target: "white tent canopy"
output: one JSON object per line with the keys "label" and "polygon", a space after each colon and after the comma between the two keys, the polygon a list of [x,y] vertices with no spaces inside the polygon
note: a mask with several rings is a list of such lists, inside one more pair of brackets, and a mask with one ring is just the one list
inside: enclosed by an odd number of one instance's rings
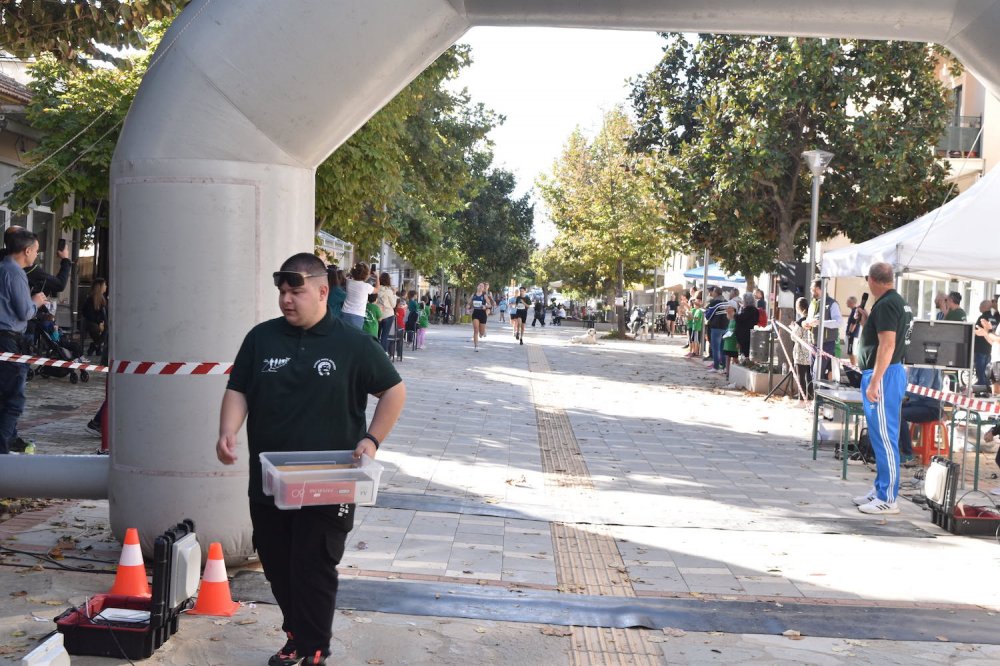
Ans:
{"label": "white tent canopy", "polygon": [[821,272],[822,277],[843,277],[864,276],[872,263],[883,261],[891,264],[897,274],[908,273],[955,276],[970,279],[992,281],[1000,277],[1000,265],[994,240],[1000,214],[1000,169],[994,169],[953,200],[905,225],[860,244],[824,253]]}

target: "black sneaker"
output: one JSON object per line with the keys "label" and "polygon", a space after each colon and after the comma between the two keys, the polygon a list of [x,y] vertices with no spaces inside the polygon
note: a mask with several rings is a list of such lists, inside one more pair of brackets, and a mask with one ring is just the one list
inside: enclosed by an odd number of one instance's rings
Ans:
{"label": "black sneaker", "polygon": [[297,653],[295,642],[290,632],[286,632],[287,640],[284,646],[275,654],[271,656],[268,662],[268,666],[296,666],[299,662],[299,657]]}
{"label": "black sneaker", "polygon": [[88,432],[99,437],[102,435],[101,425],[97,421],[91,420],[86,424],[86,428]]}
{"label": "black sneaker", "polygon": [[8,447],[11,452],[27,454],[35,454],[35,446],[33,442],[25,440],[20,437],[16,437],[9,445]]}

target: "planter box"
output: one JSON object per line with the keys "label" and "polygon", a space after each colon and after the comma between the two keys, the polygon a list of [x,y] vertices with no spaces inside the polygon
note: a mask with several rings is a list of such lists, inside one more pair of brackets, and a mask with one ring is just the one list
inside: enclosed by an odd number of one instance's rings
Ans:
{"label": "planter box", "polygon": [[[737,364],[733,364],[730,368],[730,382],[734,383],[738,386],[752,392],[760,394],[766,394],[770,390],[768,380],[768,372],[755,372],[747,368]],[[782,377],[781,371],[776,371],[773,375],[773,385],[777,386]],[[777,392],[777,395],[785,395],[785,386]],[[791,388],[794,393],[794,384],[792,384]]]}

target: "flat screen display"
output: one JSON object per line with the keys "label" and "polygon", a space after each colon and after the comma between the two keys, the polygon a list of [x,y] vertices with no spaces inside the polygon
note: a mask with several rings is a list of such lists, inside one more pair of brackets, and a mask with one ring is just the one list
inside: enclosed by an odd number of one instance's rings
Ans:
{"label": "flat screen display", "polygon": [[915,320],[910,331],[909,342],[904,353],[903,364],[910,365],[943,368],[970,369],[972,365],[972,354],[974,334],[973,323],[932,320]]}

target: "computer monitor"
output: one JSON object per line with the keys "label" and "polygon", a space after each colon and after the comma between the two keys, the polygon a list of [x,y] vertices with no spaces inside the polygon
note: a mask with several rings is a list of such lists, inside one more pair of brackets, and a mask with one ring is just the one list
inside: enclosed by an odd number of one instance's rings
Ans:
{"label": "computer monitor", "polygon": [[915,320],[910,333],[909,341],[904,354],[903,363],[907,365],[942,368],[971,369],[974,334],[972,323],[951,321],[931,320]]}

